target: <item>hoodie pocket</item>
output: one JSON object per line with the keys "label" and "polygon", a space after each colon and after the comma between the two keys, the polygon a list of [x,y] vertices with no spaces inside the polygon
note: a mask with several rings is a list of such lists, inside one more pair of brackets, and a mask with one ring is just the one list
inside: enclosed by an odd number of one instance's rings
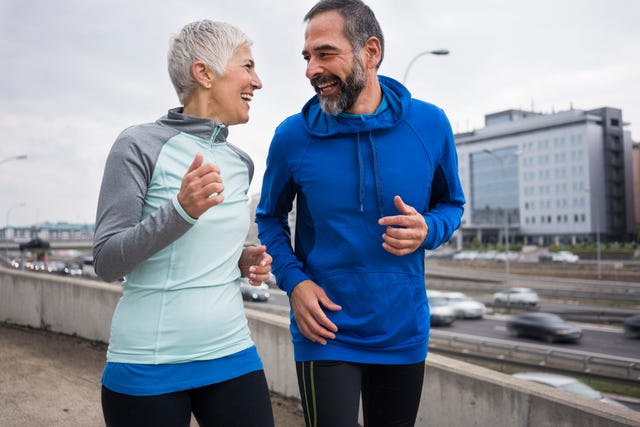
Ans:
{"label": "hoodie pocket", "polygon": [[339,329],[335,339],[344,343],[374,347],[397,346],[414,343],[426,339],[429,327],[428,312],[424,279],[400,273],[363,273],[361,274],[337,275],[323,280],[322,285],[331,299],[343,308],[337,312],[327,312],[328,317],[336,324]]}

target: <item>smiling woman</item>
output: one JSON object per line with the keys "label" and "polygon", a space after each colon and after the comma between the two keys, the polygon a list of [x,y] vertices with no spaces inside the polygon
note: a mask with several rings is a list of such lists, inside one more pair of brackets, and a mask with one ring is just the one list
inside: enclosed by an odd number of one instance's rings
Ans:
{"label": "smiling woman", "polygon": [[154,123],[132,126],[122,132],[115,142],[107,159],[99,198],[94,240],[95,272],[108,282],[123,276],[122,293],[113,317],[107,360],[102,379],[102,403],[106,426],[168,426],[188,424],[192,412],[200,425],[274,426],[269,393],[260,358],[248,330],[239,283],[244,279],[255,286],[269,279],[271,259],[263,247],[244,247],[249,225],[248,189],[253,175],[253,163],[247,154],[227,141],[229,127],[249,121],[249,103],[262,84],[256,72],[249,38],[237,28],[226,23],[203,20],[186,25],[171,42],[168,56],[170,76],[183,107],[173,109]]}

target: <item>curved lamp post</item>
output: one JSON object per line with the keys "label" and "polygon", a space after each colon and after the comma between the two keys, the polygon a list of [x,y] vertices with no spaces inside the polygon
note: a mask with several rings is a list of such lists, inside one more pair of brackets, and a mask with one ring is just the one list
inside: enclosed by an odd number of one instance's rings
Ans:
{"label": "curved lamp post", "polygon": [[9,226],[9,217],[11,212],[15,209],[21,207],[23,207],[27,204],[23,202],[12,206],[7,210],[6,219],[6,224],[4,240],[5,240],[6,244],[5,249],[6,247],[6,251],[5,253],[8,260],[8,241],[7,234]]}
{"label": "curved lamp post", "polygon": [[429,50],[421,52],[414,56],[408,65],[403,76],[402,83],[405,84],[409,71],[417,59],[423,56],[428,55],[434,55],[443,56],[449,54],[449,50],[443,49],[437,49],[435,50]]}
{"label": "curved lamp post", "polygon": [[0,165],[6,162],[13,160],[22,160],[27,159],[28,156],[26,155],[20,155],[16,156],[10,157],[0,160]]}

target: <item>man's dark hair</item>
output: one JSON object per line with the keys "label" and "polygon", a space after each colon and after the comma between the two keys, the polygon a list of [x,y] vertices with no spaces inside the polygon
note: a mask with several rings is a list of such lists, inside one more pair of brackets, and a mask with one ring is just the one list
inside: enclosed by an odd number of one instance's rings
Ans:
{"label": "man's dark hair", "polygon": [[345,20],[344,35],[350,42],[355,52],[359,52],[365,44],[368,39],[373,36],[379,39],[381,47],[381,56],[376,68],[379,68],[384,56],[384,35],[372,9],[360,0],[321,0],[314,5],[304,17],[305,22],[309,21],[316,15],[325,12],[335,10],[339,12]]}

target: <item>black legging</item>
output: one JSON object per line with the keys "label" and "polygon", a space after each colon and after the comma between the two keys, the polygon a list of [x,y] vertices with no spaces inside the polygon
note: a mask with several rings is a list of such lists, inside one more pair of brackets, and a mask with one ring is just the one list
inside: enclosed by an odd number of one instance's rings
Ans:
{"label": "black legging", "polygon": [[377,365],[332,361],[313,361],[309,362],[297,362],[296,367],[306,427],[357,427],[360,396],[362,392],[364,427],[409,427],[414,426],[421,396],[424,374],[424,362],[407,365]]}
{"label": "black legging", "polygon": [[133,396],[117,393],[102,386],[102,406],[107,427],[165,427],[189,427],[192,412],[201,427],[274,427],[274,422],[268,386],[263,371],[255,371],[240,377],[220,383],[183,391],[152,396]]}

